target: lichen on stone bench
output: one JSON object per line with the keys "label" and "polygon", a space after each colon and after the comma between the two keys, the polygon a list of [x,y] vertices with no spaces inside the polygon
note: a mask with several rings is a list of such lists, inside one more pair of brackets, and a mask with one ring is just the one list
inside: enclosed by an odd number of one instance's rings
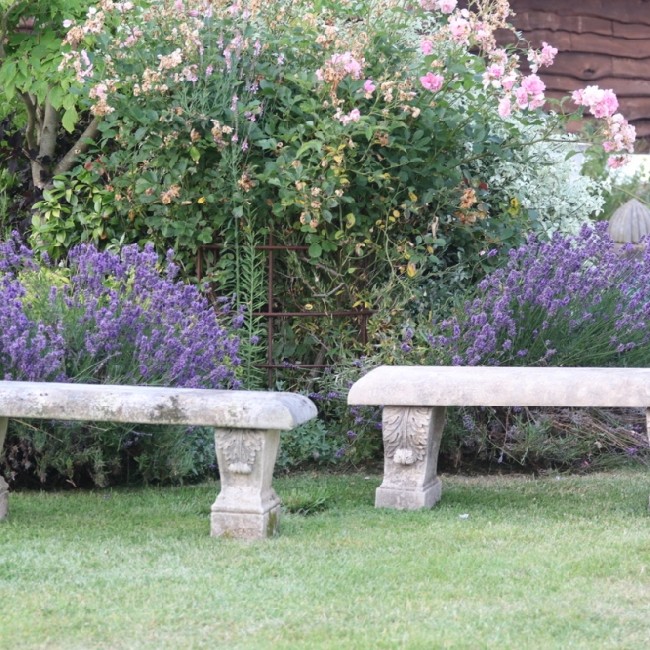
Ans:
{"label": "lichen on stone bench", "polygon": [[[207,426],[214,428],[217,461],[220,473],[221,489],[211,511],[211,535],[254,539],[275,535],[278,529],[280,501],[272,486],[272,477],[280,441],[280,432],[290,430],[316,416],[316,408],[310,400],[299,394],[276,392],[196,389],[181,388],[0,381],[0,453],[3,447],[9,418],[29,418],[55,420],[80,420],[169,425]],[[6,514],[7,494],[0,479],[0,520]]]}
{"label": "lichen on stone bench", "polygon": [[382,366],[371,371],[352,386],[348,396],[348,404],[383,406],[384,478],[376,493],[375,506],[403,509],[415,509],[433,506],[441,497],[441,483],[437,473],[438,454],[448,406],[611,407],[644,407],[650,423],[650,369],[638,368],[467,367],[423,366]]}

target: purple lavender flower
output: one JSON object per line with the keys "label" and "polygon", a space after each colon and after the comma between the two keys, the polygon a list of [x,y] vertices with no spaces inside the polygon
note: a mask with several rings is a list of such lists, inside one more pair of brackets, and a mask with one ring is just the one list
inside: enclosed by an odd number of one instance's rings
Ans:
{"label": "purple lavender flower", "polygon": [[531,237],[520,247],[510,251],[507,265],[486,276],[462,308],[423,337],[430,343],[433,363],[460,365],[503,365],[523,363],[530,365],[647,365],[650,361],[650,332],[646,325],[650,312],[650,250],[642,256],[621,255],[609,238],[606,223],[585,227],[574,237],[557,234],[548,242]]}
{"label": "purple lavender flower", "polygon": [[463,426],[467,431],[471,432],[476,429],[476,424],[473,417],[469,413],[465,413],[462,417]]}
{"label": "purple lavender flower", "polygon": [[[235,368],[240,362],[238,355],[239,341],[221,321],[204,296],[194,287],[175,280],[177,272],[170,253],[161,268],[153,246],[126,246],[120,253],[100,252],[90,245],[81,245],[71,250],[68,259],[68,282],[59,287],[44,286],[41,278],[30,283],[28,292],[24,283],[37,276],[38,268],[30,251],[15,237],[0,245],[0,371],[5,379],[58,380],[221,388],[236,387]],[[47,309],[36,310],[39,289],[44,292]]]}

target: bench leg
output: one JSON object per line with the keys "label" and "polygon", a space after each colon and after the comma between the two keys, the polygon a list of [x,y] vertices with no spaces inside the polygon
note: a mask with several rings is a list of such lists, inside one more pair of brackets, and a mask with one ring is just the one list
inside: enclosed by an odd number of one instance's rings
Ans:
{"label": "bench leg", "polygon": [[[8,510],[8,485],[2,476],[0,476],[0,521],[6,517]],[[0,417],[0,457],[2,456],[3,448],[8,426],[8,418],[4,417]]]}
{"label": "bench leg", "polygon": [[221,489],[211,510],[211,535],[245,539],[258,539],[272,536],[278,533],[280,511],[280,500],[272,486],[272,478],[280,440],[280,432],[275,430],[215,429],[215,446],[220,475]]}
{"label": "bench leg", "polygon": [[383,484],[376,490],[375,507],[413,510],[432,507],[441,497],[441,482],[437,475],[437,464],[440,442],[446,418],[446,407],[383,407],[384,470]]}

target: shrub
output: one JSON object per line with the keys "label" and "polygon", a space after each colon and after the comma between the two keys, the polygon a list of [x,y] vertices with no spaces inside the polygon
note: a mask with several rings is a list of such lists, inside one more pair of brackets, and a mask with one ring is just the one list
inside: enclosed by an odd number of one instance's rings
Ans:
{"label": "shrub", "polygon": [[[97,146],[70,177],[62,177],[45,194],[34,220],[35,244],[57,256],[82,237],[97,243],[153,241],[160,253],[172,245],[185,269],[191,273],[199,244],[225,244],[218,260],[208,258],[208,274],[224,293],[239,282],[244,231],[253,234],[258,245],[271,230],[278,241],[307,248],[276,260],[280,307],[292,313],[310,304],[316,312],[388,304],[395,298],[382,290],[391,277],[429,281],[424,286],[441,286],[450,272],[453,289],[481,277],[494,261],[483,254],[491,245],[515,246],[530,229],[550,230],[575,223],[576,209],[597,211],[602,201],[598,187],[588,181],[573,184],[573,201],[564,205],[557,198],[558,178],[565,178],[556,149],[566,147],[559,115],[541,112],[545,88],[535,72],[553,61],[554,48],[509,50],[496,46],[495,31],[508,27],[509,3],[472,2],[462,11],[452,2],[385,0],[356,2],[293,0],[210,3],[200,0],[124,3],[102,0],[82,22],[71,24],[64,57],[93,116],[102,118]],[[611,92],[592,88],[573,99],[600,118],[600,135],[612,156],[632,148],[633,131],[615,110]],[[302,338],[318,341],[312,356],[332,347],[325,325],[294,323]],[[107,190],[100,196],[84,189],[89,172]],[[515,179],[539,177],[544,170],[545,183],[518,183]],[[521,56],[533,62],[531,75],[520,70]],[[84,191],[69,194],[73,183]],[[249,298],[238,290],[238,301]]]}
{"label": "shrub", "polygon": [[646,326],[650,308],[650,255],[621,254],[607,235],[607,224],[601,223],[594,227],[585,225],[578,236],[570,237],[557,234],[548,242],[532,237],[523,245],[510,251],[508,262],[504,268],[494,271],[478,284],[474,298],[468,301],[450,318],[440,323],[436,332],[426,335],[431,347],[426,356],[433,364],[476,365],[646,366],[650,363],[650,333]]}
{"label": "shrub", "polygon": [[[125,246],[119,254],[82,245],[71,250],[66,267],[37,266],[32,254],[16,237],[0,245],[0,374],[3,379],[225,388],[237,386],[236,372],[239,341],[197,288],[175,280],[178,269],[170,257],[161,265],[151,245],[140,251],[137,246]],[[88,423],[50,423],[32,422],[12,432],[7,448],[11,474],[35,472],[41,481],[47,480],[49,472],[77,482],[90,473],[95,484],[101,485],[129,474],[149,480],[178,480],[204,471],[214,460],[214,452],[210,453],[210,432],[198,429],[181,431],[177,428],[138,428]],[[242,316],[235,313],[232,319],[237,325]],[[222,303],[224,313],[231,309],[227,303]]]}
{"label": "shrub", "polygon": [[[567,168],[557,163],[567,145],[561,115],[540,110],[546,100],[538,68],[552,63],[556,50],[547,44],[540,51],[497,48],[494,32],[508,27],[509,2],[469,2],[467,9],[456,8],[456,2],[385,0],[290,0],[213,3],[196,0],[127,3],[104,0],[89,9],[86,20],[72,25],[65,42],[65,63],[76,76],[79,95],[92,116],[101,119],[95,148],[70,175],[57,178],[34,215],[34,246],[59,256],[80,239],[100,245],[152,241],[159,253],[173,246],[186,273],[192,273],[199,244],[220,244],[220,254],[207,256],[207,276],[221,293],[236,292],[237,300],[252,306],[245,318],[264,310],[265,292],[258,282],[242,283],[242,268],[260,268],[264,253],[254,252],[272,231],[278,242],[299,247],[275,259],[276,310],[326,312],[362,307],[391,311],[405,303],[413,313],[423,312],[481,278],[497,261],[486,253],[493,245],[505,250],[520,243],[528,231],[573,228],[578,218],[599,210],[603,198],[597,184],[582,178],[574,183],[569,203],[558,196]],[[360,349],[355,327],[332,327],[330,321],[284,319],[276,331],[276,362],[288,361],[296,350],[303,365],[317,365],[341,347]],[[613,92],[593,87],[574,93],[574,102],[599,118],[596,141],[603,142],[615,166],[632,146],[634,131],[617,111]],[[385,335],[393,336],[402,318],[393,317]],[[531,74],[521,72],[523,56],[532,64]]]}
{"label": "shrub", "polygon": [[[606,222],[584,227],[577,236],[554,235],[549,242],[531,236],[525,244],[510,251],[507,265],[487,275],[450,317],[432,327],[406,328],[399,346],[391,353],[402,362],[440,365],[624,366],[647,367],[650,363],[650,333],[646,327],[650,310],[650,251],[641,255],[618,249],[608,237]],[[443,453],[459,458],[463,452],[479,458],[503,462],[507,460],[534,467],[595,467],[614,458],[638,457],[648,449],[643,413],[598,410],[512,409],[464,409],[452,416],[450,430],[443,443]]]}

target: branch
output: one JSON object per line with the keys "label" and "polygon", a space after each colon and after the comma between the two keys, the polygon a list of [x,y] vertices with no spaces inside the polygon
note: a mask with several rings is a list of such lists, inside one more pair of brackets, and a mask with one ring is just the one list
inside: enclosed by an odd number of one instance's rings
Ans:
{"label": "branch", "polygon": [[305,262],[326,272],[332,277],[342,278],[344,275],[335,270],[321,263],[315,262],[311,259],[301,255],[300,259]]}
{"label": "branch", "polygon": [[38,156],[40,160],[48,159],[53,160],[55,155],[57,138],[60,120],[60,114],[47,99],[43,111],[43,118],[40,127],[39,149]]}
{"label": "branch", "polygon": [[37,106],[32,101],[31,97],[26,93],[20,93],[20,96],[26,107],[27,115],[27,122],[25,136],[28,150],[35,151],[37,146],[37,141],[36,132],[38,119],[37,114]]}
{"label": "branch", "polygon": [[79,138],[58,163],[55,168],[53,174],[55,175],[63,173],[70,170],[74,164],[78,156],[88,150],[90,143],[89,141],[93,140],[98,131],[100,119],[95,117],[89,124]]}

